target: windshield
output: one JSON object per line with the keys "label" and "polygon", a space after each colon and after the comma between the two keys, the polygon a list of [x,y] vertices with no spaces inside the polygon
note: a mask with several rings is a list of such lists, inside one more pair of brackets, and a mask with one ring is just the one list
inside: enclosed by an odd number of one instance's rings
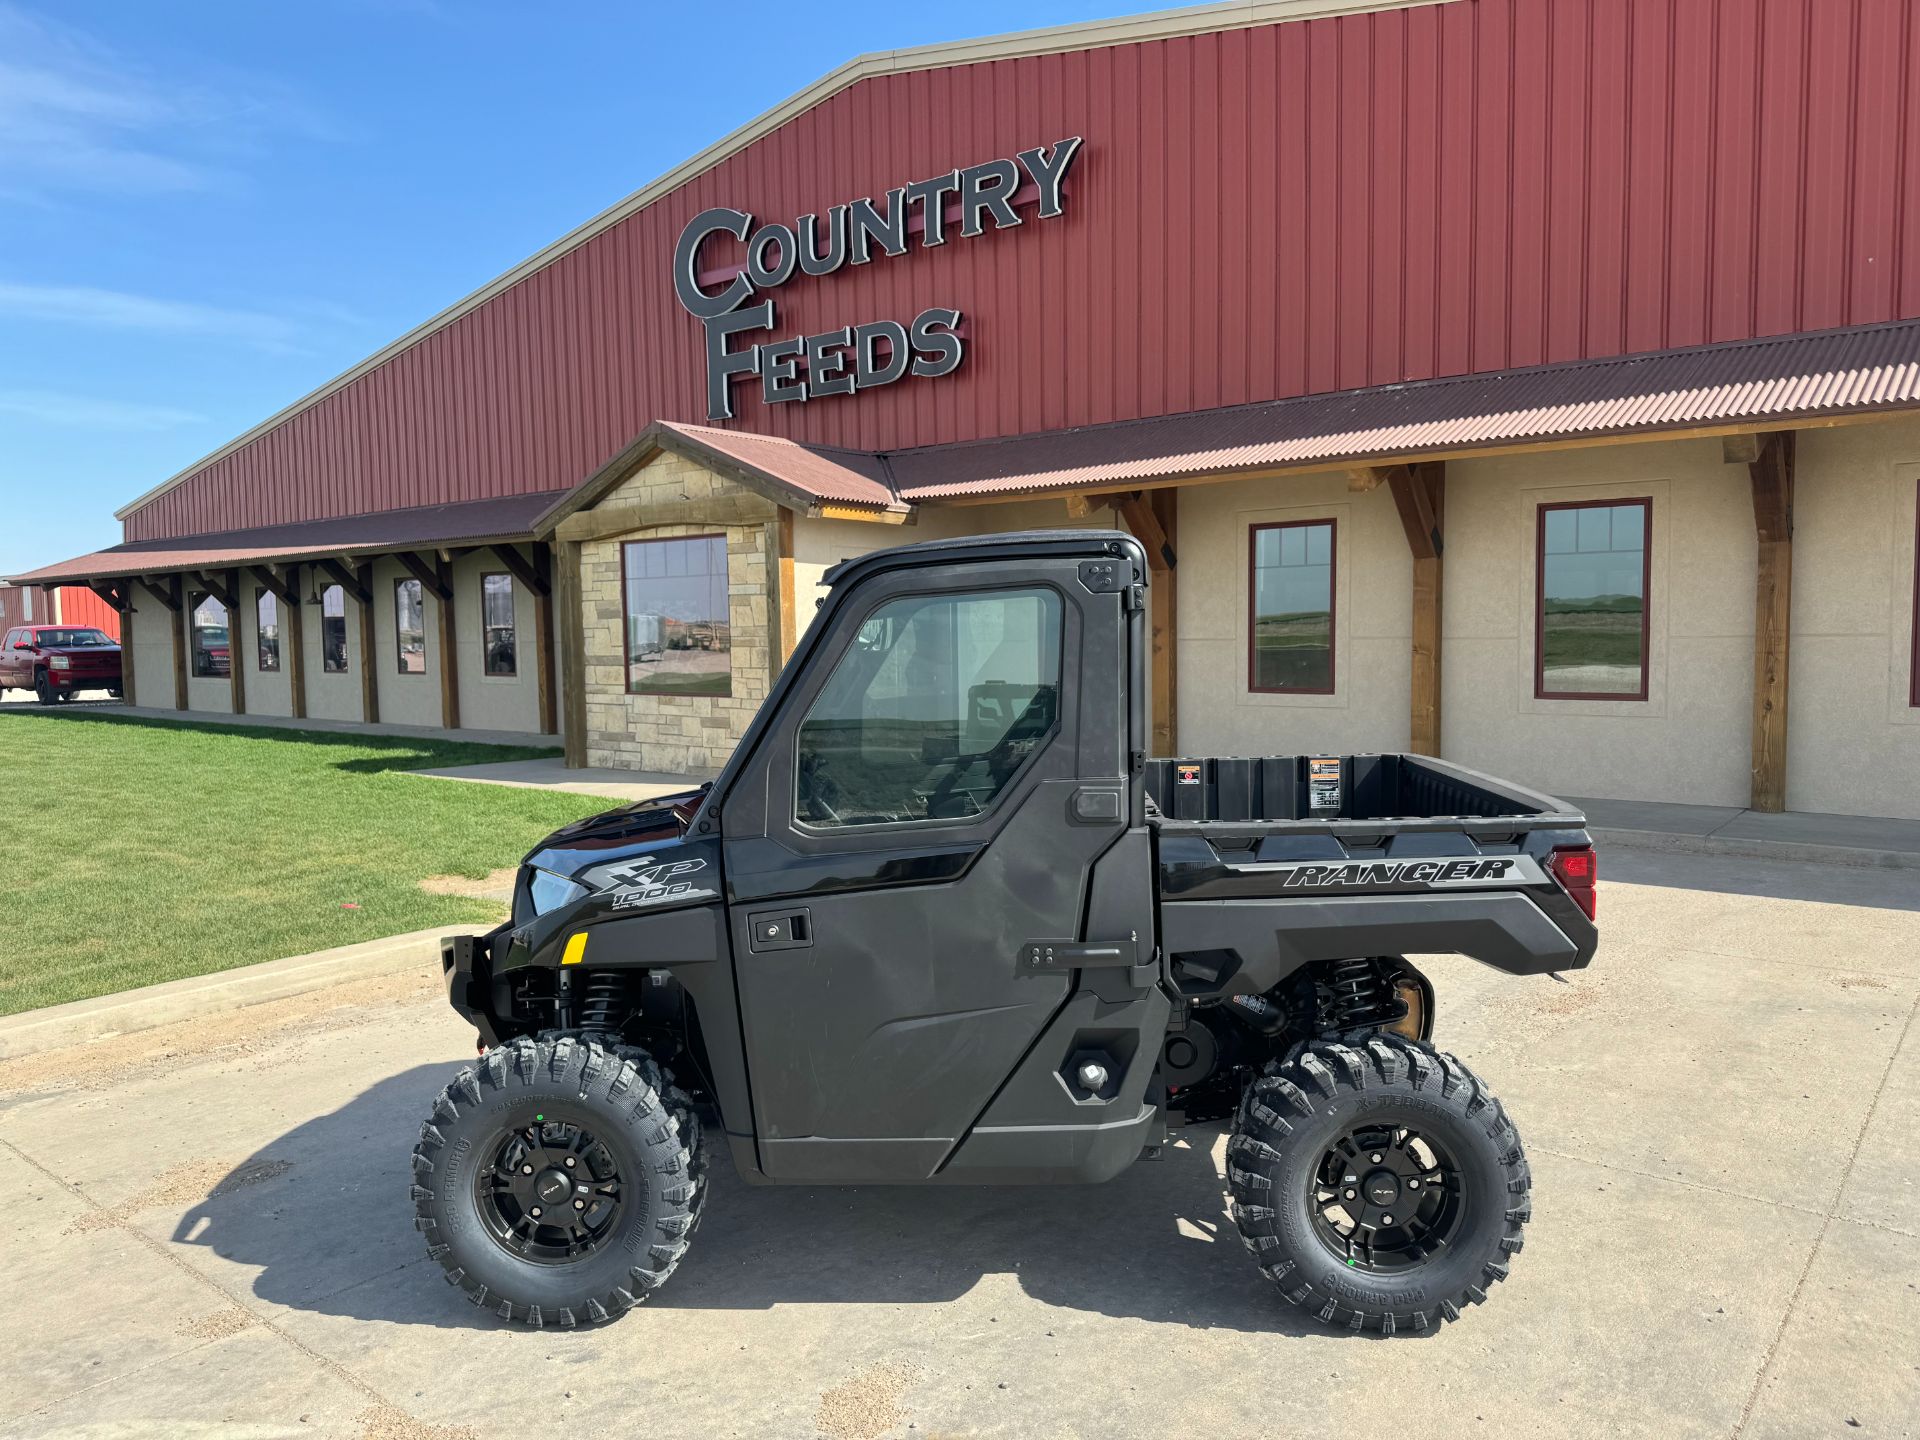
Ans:
{"label": "windshield", "polygon": [[109,646],[116,643],[101,631],[91,628],[64,628],[60,629],[42,629],[37,632],[39,646],[43,648]]}

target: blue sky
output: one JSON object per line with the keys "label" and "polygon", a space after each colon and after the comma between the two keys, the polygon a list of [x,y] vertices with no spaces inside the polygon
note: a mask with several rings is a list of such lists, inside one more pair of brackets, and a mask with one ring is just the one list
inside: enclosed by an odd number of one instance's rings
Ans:
{"label": "blue sky", "polygon": [[118,541],[115,509],[856,53],[1130,12],[1125,0],[980,0],[950,7],[847,0],[831,6],[507,3],[503,0],[66,0],[31,5],[0,0],[0,543],[0,574],[17,572]]}

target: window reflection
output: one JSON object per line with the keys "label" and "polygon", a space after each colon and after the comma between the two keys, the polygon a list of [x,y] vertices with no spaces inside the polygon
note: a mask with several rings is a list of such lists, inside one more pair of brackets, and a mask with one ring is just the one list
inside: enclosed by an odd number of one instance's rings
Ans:
{"label": "window reflection", "polygon": [[1330,693],[1334,690],[1334,522],[1330,520],[1253,526],[1250,688],[1261,692]]}
{"label": "window reflection", "polygon": [[625,542],[622,548],[627,691],[636,694],[720,696],[730,695],[732,639],[728,603],[727,543],[723,534],[682,538]]}
{"label": "window reflection", "polygon": [[1646,692],[1646,575],[1650,501],[1541,506],[1540,527],[1537,692],[1544,697],[1643,698]]}

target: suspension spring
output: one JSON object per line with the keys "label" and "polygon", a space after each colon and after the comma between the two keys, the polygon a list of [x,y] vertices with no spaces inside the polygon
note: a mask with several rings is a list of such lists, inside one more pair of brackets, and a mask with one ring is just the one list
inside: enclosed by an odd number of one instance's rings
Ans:
{"label": "suspension spring", "polygon": [[581,1029],[589,1031],[617,1032],[625,1017],[626,975],[618,971],[599,971],[590,973],[585,977],[579,1011]]}
{"label": "suspension spring", "polygon": [[1330,1030],[1360,1029],[1390,1023],[1404,1012],[1382,967],[1370,959],[1349,959],[1332,962],[1322,983],[1321,1010],[1323,1024]]}

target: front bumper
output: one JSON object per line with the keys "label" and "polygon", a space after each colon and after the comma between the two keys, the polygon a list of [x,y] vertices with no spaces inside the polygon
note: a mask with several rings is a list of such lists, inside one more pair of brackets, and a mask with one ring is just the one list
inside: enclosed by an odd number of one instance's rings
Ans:
{"label": "front bumper", "polygon": [[512,926],[504,924],[482,935],[456,935],[443,937],[441,941],[441,964],[449,1002],[453,1009],[475,1026],[483,1043],[490,1047],[499,1043],[492,1002],[494,943],[504,940]]}

